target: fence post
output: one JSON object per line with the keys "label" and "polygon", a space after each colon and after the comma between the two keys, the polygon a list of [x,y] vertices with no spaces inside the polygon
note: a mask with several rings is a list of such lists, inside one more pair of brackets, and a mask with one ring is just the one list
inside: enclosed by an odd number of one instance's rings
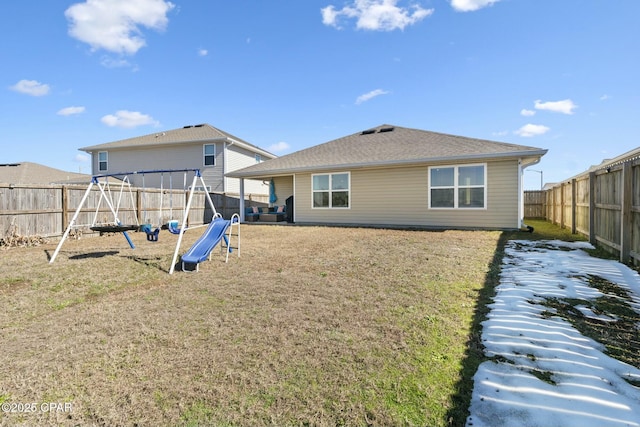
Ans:
{"label": "fence post", "polygon": [[589,175],[589,242],[595,246],[597,242],[596,239],[596,226],[595,222],[596,214],[596,176],[595,172],[590,172]]}
{"label": "fence post", "polygon": [[628,161],[623,163],[622,176],[622,183],[621,220],[621,240],[620,261],[625,264],[629,262],[630,258],[630,251],[632,226],[631,222],[632,188],[632,166],[630,161]]}
{"label": "fence post", "polygon": [[576,180],[574,177],[571,181],[571,210],[571,234],[577,234],[576,225],[577,203],[577,187]]}
{"label": "fence post", "polygon": [[[64,233],[68,225],[67,223],[68,217],[68,186],[62,184],[61,193],[62,216],[61,226],[62,226],[60,233]],[[54,230],[56,234],[59,230]]]}
{"label": "fence post", "polygon": [[560,226],[561,228],[565,228],[566,224],[565,223],[565,185],[563,182],[560,186]]}

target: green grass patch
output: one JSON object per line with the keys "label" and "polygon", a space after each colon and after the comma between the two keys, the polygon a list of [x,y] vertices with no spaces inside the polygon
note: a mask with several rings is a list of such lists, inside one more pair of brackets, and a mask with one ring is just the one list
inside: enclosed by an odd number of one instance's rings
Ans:
{"label": "green grass patch", "polygon": [[545,220],[540,220],[526,219],[525,223],[530,226],[534,227],[533,233],[524,233],[520,238],[526,240],[560,240],[569,242],[582,241],[587,241],[588,239],[580,233],[572,234],[570,229],[564,228]]}
{"label": "green grass patch", "polygon": [[[593,339],[605,345],[607,354],[630,365],[640,368],[640,361],[637,356],[640,352],[640,332],[637,327],[640,322],[640,314],[635,311],[631,305],[632,301],[627,292],[619,286],[599,276],[589,275],[588,285],[605,294],[593,300],[549,298],[545,300],[544,305],[553,311],[544,311],[543,315],[550,316],[559,316],[570,322],[580,333]],[[580,306],[588,308],[596,315],[605,316],[607,320],[600,319],[593,316],[587,316],[576,307]]]}

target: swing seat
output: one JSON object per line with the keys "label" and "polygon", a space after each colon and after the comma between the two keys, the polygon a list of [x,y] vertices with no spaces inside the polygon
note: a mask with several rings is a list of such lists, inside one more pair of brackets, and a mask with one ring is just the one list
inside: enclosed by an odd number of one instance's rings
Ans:
{"label": "swing seat", "polygon": [[[168,222],[167,227],[168,231],[173,234],[180,234],[181,230],[179,226],[178,225],[178,221],[176,220],[172,220]],[[186,232],[186,227],[185,230]]]}
{"label": "swing seat", "polygon": [[140,226],[140,231],[142,231],[146,233],[147,239],[149,241],[158,241],[158,238],[160,229],[158,228],[152,231],[152,228],[150,224],[144,224]]}
{"label": "swing seat", "polygon": [[150,241],[158,241],[159,232],[160,230],[161,229],[157,228],[153,231],[150,231],[146,233],[147,235],[147,240]]}

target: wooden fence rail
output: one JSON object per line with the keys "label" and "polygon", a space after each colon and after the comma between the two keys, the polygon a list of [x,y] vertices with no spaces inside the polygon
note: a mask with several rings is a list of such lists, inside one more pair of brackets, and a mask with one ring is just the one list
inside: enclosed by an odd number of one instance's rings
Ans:
{"label": "wooden fence rail", "polygon": [[[63,234],[79,205],[87,187],[75,185],[14,185],[0,184],[0,239],[12,236],[30,236],[55,237]],[[149,223],[156,226],[165,223],[171,219],[182,221],[186,202],[185,190],[173,190],[149,188],[135,188],[121,193],[112,190],[112,197],[119,205],[119,217],[124,224]],[[100,192],[96,187],[89,196],[76,221],[76,225],[80,225],[83,233],[91,233],[89,227],[95,220],[99,223],[113,221],[113,215],[104,201],[100,202]],[[209,221],[212,215],[203,193],[195,193],[188,219],[190,224],[201,224]],[[239,196],[222,193],[210,193],[217,211],[227,218],[239,210]],[[259,195],[251,195],[252,204],[267,204],[269,196]]]}
{"label": "wooden fence rail", "polygon": [[640,159],[629,160],[588,172],[558,184],[550,189],[542,191],[525,191],[525,218],[543,218],[564,228],[570,229],[572,233],[579,233],[587,236],[592,244],[602,247],[611,253],[619,256],[620,262],[640,264]]}

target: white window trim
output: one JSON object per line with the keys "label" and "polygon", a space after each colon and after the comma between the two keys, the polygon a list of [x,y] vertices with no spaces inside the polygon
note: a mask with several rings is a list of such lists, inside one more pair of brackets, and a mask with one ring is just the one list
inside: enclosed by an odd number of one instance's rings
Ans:
{"label": "white window trim", "polygon": [[[475,211],[482,210],[487,210],[488,180],[488,172],[487,163],[475,163],[473,164],[438,165],[428,167],[428,178],[429,182],[428,191],[428,205],[429,209],[438,210]],[[460,187],[458,181],[458,167],[471,167],[473,166],[483,166],[484,170],[484,184],[482,185],[464,186]],[[483,188],[483,207],[459,207],[459,188]],[[451,188],[454,190],[454,207],[431,207],[431,189],[448,189]],[[432,187],[431,182],[431,169],[443,169],[445,168],[454,168],[454,186],[446,186]]]}
{"label": "white window trim", "polygon": [[[345,210],[351,209],[351,175],[349,171],[345,171],[341,172],[332,172],[312,174],[311,179],[311,208],[314,209],[326,210],[330,209]],[[331,194],[333,191],[331,188],[332,180],[331,176],[335,174],[347,174],[348,178],[348,187],[347,191],[348,195],[348,206],[344,207],[335,207],[331,206],[332,200]],[[313,180],[314,176],[324,176],[329,175],[329,190],[315,191],[313,187]],[[314,199],[313,195],[317,192],[324,192],[329,191],[329,206],[325,207],[318,207],[314,206]],[[335,190],[341,192],[346,190]]]}
{"label": "white window trim", "polygon": [[[211,143],[207,144],[203,144],[202,149],[203,147],[203,167],[212,167],[216,166],[216,160],[217,148],[215,143]],[[214,150],[213,155],[213,165],[206,165],[206,161],[205,161],[208,154],[206,154],[206,146],[213,146]]]}
{"label": "white window trim", "polygon": [[[98,152],[97,161],[98,171],[101,172],[103,172],[108,171],[109,167],[108,163],[108,151],[100,151]],[[106,164],[106,168],[104,169],[100,169],[100,164],[103,162],[100,160],[100,156],[103,152],[105,155],[105,159],[104,163]]]}

